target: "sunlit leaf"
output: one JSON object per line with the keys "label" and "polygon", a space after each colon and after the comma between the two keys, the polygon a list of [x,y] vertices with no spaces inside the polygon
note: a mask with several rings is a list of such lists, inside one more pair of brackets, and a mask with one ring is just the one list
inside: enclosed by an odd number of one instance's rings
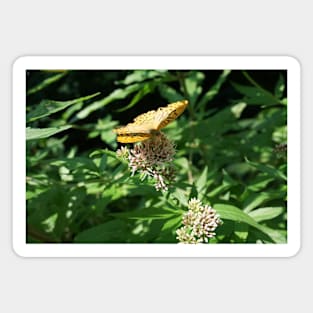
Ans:
{"label": "sunlit leaf", "polygon": [[31,127],[26,128],[26,140],[34,140],[38,139],[47,138],[63,131],[68,129],[72,127],[71,125],[68,125],[64,126],[48,128],[29,128]]}
{"label": "sunlit leaf", "polygon": [[275,91],[274,93],[277,98],[281,98],[285,89],[285,83],[284,78],[280,73],[279,78],[275,87]]}
{"label": "sunlit leaf", "polygon": [[253,227],[257,229],[263,233],[269,236],[274,242],[278,238],[274,238],[274,234],[278,235],[277,234],[276,232],[259,224],[252,218],[247,214],[235,206],[223,204],[214,204],[214,208],[220,216],[222,220],[224,219],[231,220],[237,223],[244,223]]}
{"label": "sunlit leaf", "polygon": [[258,222],[275,218],[280,215],[285,211],[285,208],[281,207],[262,207],[264,208],[259,208],[249,212],[249,214],[252,218]]}
{"label": "sunlit leaf", "polygon": [[100,94],[101,93],[95,93],[95,94],[67,101],[59,101],[47,100],[43,100],[36,106],[34,110],[30,111],[27,115],[26,120],[27,122],[31,122],[41,118],[46,117],[50,115],[65,109],[70,106],[74,105],[93,98]]}
{"label": "sunlit leaf", "polygon": [[131,94],[141,89],[142,85],[138,83],[139,84],[136,84],[125,87],[125,89],[116,89],[106,97],[100,100],[94,102],[86,107],[78,113],[77,113],[76,117],[79,119],[83,119],[90,115],[94,111],[98,110],[114,101],[124,99]]}

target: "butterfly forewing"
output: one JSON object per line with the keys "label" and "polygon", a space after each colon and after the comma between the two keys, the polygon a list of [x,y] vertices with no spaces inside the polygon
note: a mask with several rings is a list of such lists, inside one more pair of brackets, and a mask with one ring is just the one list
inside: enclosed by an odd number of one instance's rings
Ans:
{"label": "butterfly forewing", "polygon": [[157,128],[158,131],[166,126],[178,117],[183,113],[185,109],[188,104],[188,101],[186,100],[182,101],[179,101],[168,105],[167,107],[161,108],[159,109],[163,111],[161,112],[166,112],[161,119],[159,124]]}
{"label": "butterfly forewing", "polygon": [[153,110],[142,114],[136,117],[133,122],[126,125],[126,126],[115,129],[114,132],[117,133],[117,141],[124,143],[129,143],[141,141],[145,140],[151,137],[154,132],[159,130],[167,125],[174,120],[180,115],[182,114],[188,104],[188,100],[184,100],[169,104],[167,107],[162,107],[156,110]]}

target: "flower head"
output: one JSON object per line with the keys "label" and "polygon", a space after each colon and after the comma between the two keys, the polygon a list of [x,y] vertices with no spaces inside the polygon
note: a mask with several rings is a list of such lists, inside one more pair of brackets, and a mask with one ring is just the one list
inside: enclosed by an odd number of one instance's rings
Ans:
{"label": "flower head", "polygon": [[121,148],[116,151],[117,156],[123,158],[123,159],[127,159],[129,155],[129,151],[128,151],[127,147],[123,146]]}
{"label": "flower head", "polygon": [[184,214],[182,222],[183,226],[176,231],[178,241],[181,243],[193,243],[191,244],[199,243],[208,242],[208,239],[215,236],[215,230],[222,222],[216,212],[211,206],[202,204],[201,201],[195,198],[193,198],[189,201],[188,206],[189,210]]}
{"label": "flower head", "polygon": [[126,149],[128,153],[127,157],[129,162],[129,166],[133,175],[137,172],[141,173],[143,177],[150,177],[154,179],[156,190],[161,190],[165,191],[168,190],[168,185],[175,180],[175,169],[171,163],[173,160],[175,152],[174,144],[162,133],[158,132],[149,139],[134,145],[133,149],[128,150],[127,148],[123,147],[118,151],[119,155],[126,155]]}

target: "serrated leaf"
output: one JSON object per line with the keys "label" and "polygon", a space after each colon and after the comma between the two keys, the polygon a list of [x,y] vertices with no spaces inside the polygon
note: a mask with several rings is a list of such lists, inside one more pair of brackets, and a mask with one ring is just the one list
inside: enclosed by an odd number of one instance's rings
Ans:
{"label": "serrated leaf", "polygon": [[63,131],[68,129],[72,127],[71,125],[68,125],[64,126],[48,128],[33,128],[27,127],[26,130],[26,140],[35,140],[45,138],[47,138]]}
{"label": "serrated leaf", "polygon": [[100,94],[99,92],[97,93],[83,97],[67,101],[59,101],[47,100],[43,100],[37,105],[35,109],[27,114],[26,120],[27,122],[31,122],[41,118],[46,117],[50,115],[65,109],[66,108],[73,105],[90,99]]}
{"label": "serrated leaf", "polygon": [[67,74],[67,71],[64,71],[64,72],[51,76],[47,78],[40,83],[34,87],[27,91],[27,95],[30,95],[38,92],[42,90],[55,82],[59,80]]}

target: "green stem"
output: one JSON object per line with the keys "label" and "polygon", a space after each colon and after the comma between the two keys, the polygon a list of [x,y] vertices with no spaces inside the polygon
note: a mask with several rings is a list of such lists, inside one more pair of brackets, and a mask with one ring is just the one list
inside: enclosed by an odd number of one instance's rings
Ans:
{"label": "green stem", "polygon": [[[184,75],[179,72],[177,72],[177,76],[183,92],[184,96],[184,98],[188,99],[188,100],[190,103],[190,97],[189,97],[184,77]],[[189,104],[189,106],[187,108],[190,113],[191,119],[191,120],[195,120],[196,119],[195,114],[193,108],[193,106]]]}
{"label": "green stem", "polygon": [[[193,109],[193,107],[189,102],[188,110],[190,113],[190,120],[191,128],[190,126],[191,141],[194,141],[195,137],[195,135],[193,125],[193,121],[197,120],[196,119],[195,113]],[[177,76],[179,80],[180,84],[184,94],[184,97],[190,101],[184,77],[181,73],[182,72],[177,72]],[[193,180],[193,175],[191,170],[192,166],[192,152],[193,151],[189,150],[188,157],[188,165],[189,163],[188,170],[188,174],[187,172],[188,177],[188,181],[191,185],[193,183],[194,179]]]}
{"label": "green stem", "polygon": [[59,241],[55,239],[54,239],[47,235],[36,229],[32,226],[28,224],[27,227],[27,235],[44,243],[58,243]]}

